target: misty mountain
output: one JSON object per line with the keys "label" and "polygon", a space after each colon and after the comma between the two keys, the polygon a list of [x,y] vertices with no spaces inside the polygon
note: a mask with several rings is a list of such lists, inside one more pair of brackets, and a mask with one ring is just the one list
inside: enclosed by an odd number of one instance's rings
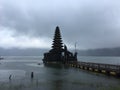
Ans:
{"label": "misty mountain", "polygon": [[95,49],[81,50],[78,51],[78,54],[82,56],[120,56],[120,47],[115,47],[117,48],[107,48]]}
{"label": "misty mountain", "polygon": [[20,49],[16,48],[6,49],[0,48],[0,56],[39,56],[43,55],[44,52],[49,51],[46,49],[32,48],[26,49]]}
{"label": "misty mountain", "polygon": [[[0,48],[0,56],[39,56],[44,55],[42,54],[49,51],[49,49],[45,49],[35,48],[21,49],[16,48],[6,49]],[[81,56],[120,56],[120,47],[115,47],[117,48],[107,48],[95,49],[81,50],[76,50],[78,51],[78,55]],[[70,50],[73,52],[74,52],[74,50]]]}

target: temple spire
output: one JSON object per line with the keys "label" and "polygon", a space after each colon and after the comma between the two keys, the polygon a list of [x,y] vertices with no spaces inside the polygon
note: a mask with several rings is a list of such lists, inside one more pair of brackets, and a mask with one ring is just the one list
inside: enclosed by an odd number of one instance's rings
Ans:
{"label": "temple spire", "polygon": [[52,49],[55,50],[62,50],[63,48],[63,47],[62,43],[63,45],[62,40],[59,27],[57,26],[55,30],[54,39],[53,40]]}
{"label": "temple spire", "polygon": [[72,61],[76,62],[77,60],[77,53],[76,53],[73,55],[74,54],[69,51],[68,50],[66,45],[65,44],[63,49],[63,45],[60,31],[59,27],[57,26],[55,30],[55,32],[52,45],[52,49],[48,52],[44,53],[43,63],[44,62],[46,64],[50,63],[54,62],[52,63],[56,62],[59,63],[57,62],[62,63],[72,62],[70,61],[74,62]]}

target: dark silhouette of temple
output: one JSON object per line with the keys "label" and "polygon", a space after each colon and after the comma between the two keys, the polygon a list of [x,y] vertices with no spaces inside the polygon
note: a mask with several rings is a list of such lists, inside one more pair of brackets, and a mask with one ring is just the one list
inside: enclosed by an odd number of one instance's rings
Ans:
{"label": "dark silhouette of temple", "polygon": [[55,32],[54,38],[53,41],[52,48],[49,52],[45,53],[44,54],[43,62],[46,63],[58,62],[63,63],[77,61],[77,54],[76,50],[74,54],[69,51],[68,50],[66,45],[63,46],[62,40],[59,27],[57,25]]}

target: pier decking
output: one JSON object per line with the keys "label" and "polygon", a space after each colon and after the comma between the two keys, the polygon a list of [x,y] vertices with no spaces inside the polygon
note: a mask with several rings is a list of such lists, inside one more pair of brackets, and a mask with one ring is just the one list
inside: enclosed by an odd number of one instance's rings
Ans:
{"label": "pier decking", "polygon": [[104,64],[100,63],[84,62],[76,61],[78,62],[67,62],[66,64],[72,67],[79,68],[85,70],[86,70],[94,72],[103,73],[107,75],[112,75],[113,76],[120,77],[120,65]]}

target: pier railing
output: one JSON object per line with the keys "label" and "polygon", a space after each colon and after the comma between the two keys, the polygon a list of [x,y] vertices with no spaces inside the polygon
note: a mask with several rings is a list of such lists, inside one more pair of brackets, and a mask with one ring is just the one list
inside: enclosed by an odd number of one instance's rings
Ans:
{"label": "pier railing", "polygon": [[101,73],[104,73],[108,75],[112,75],[120,77],[120,65],[106,64],[98,63],[86,62],[82,62],[78,61],[80,62],[68,62],[67,64],[73,67],[80,68],[81,69],[88,70]]}

